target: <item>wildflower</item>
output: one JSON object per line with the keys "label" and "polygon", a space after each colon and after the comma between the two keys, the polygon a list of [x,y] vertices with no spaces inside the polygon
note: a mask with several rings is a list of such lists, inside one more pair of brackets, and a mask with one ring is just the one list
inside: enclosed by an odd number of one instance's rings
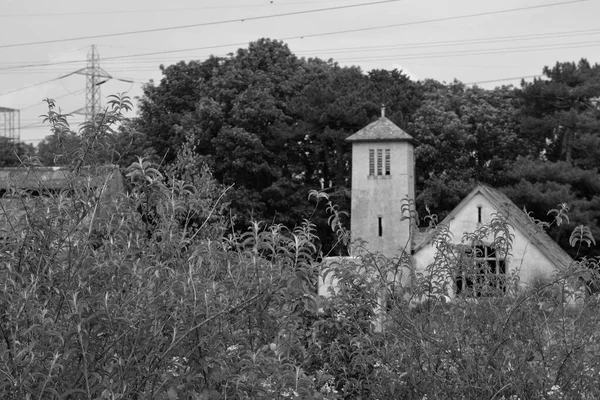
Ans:
{"label": "wildflower", "polygon": [[227,351],[230,352],[234,352],[238,350],[240,346],[236,344],[237,345],[232,345],[227,348]]}

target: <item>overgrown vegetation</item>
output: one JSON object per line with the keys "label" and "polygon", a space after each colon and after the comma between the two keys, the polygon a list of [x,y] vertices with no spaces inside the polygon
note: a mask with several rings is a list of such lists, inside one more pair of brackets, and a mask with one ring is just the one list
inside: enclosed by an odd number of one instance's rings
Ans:
{"label": "overgrown vegetation", "polygon": [[[322,263],[314,224],[306,219],[293,228],[256,221],[243,232],[231,231],[222,194],[228,190],[216,184],[207,168],[188,169],[192,165],[201,165],[195,157],[191,138],[171,169],[161,169],[144,158],[130,164],[126,176],[130,190],[109,202],[103,202],[95,188],[81,184],[105,176],[95,153],[110,151],[111,136],[130,103],[127,97],[112,97],[104,115],[82,127],[76,147],[63,146],[70,188],[66,191],[34,197],[31,191],[11,190],[4,197],[20,202],[23,225],[6,230],[0,244],[0,396],[4,399],[397,399],[594,399],[600,397],[600,306],[596,296],[588,296],[580,306],[571,306],[568,299],[581,295],[581,282],[593,282],[599,260],[583,259],[557,274],[553,281],[506,295],[448,300],[449,277],[473,261],[452,244],[447,230],[429,215],[438,253],[429,273],[413,276],[410,286],[403,283],[407,259],[391,259],[363,250],[355,260],[342,259],[337,263]],[[505,220],[498,214],[490,224],[469,235],[468,242],[476,246],[485,236],[497,251],[510,252],[511,236]],[[329,224],[342,246],[348,244],[341,213],[324,192],[312,192],[312,208],[328,202]],[[48,119],[57,144],[71,131],[66,118],[50,104]],[[319,273],[335,277],[339,286],[326,297],[316,295]],[[581,226],[570,238],[574,246],[595,244],[591,231]],[[22,159],[32,175],[40,168],[34,157]],[[97,208],[107,211],[98,218]]]}

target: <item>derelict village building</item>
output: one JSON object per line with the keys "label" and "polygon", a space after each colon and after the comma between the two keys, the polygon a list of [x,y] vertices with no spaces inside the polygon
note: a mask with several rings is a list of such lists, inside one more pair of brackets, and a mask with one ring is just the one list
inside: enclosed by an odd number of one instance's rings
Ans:
{"label": "derelict village building", "polygon": [[352,161],[351,230],[353,238],[359,238],[366,241],[370,250],[389,256],[399,255],[402,251],[411,252],[409,219],[402,221],[402,199],[415,197],[414,148],[416,141],[412,137],[386,118],[383,110],[380,118],[346,139],[352,143]]}
{"label": "derelict village building", "polygon": [[[414,151],[417,141],[385,117],[384,109],[379,119],[347,138],[352,144],[351,232],[353,240],[365,241],[364,247],[370,252],[378,253],[391,258],[404,254],[410,254],[412,272],[425,272],[434,261],[437,250],[433,242],[433,231],[421,233],[411,223],[409,219],[402,221],[402,199],[415,199],[415,184]],[[475,284],[473,280],[480,279],[497,284],[500,289],[507,290],[505,283],[508,276],[516,277],[516,288],[528,286],[540,280],[548,280],[558,271],[566,269],[572,262],[571,257],[563,250],[521,210],[500,191],[484,185],[479,185],[440,223],[449,227],[453,244],[473,246],[473,243],[461,243],[464,232],[473,232],[490,221],[495,213],[501,213],[511,225],[511,233],[514,237],[510,254],[501,254],[492,248],[493,238],[484,238],[483,243],[477,245],[478,254],[474,256],[477,263],[487,265],[485,276],[473,277],[457,276],[447,277],[454,281],[454,292],[448,295],[453,296]],[[329,279],[320,285],[319,294],[325,294],[337,284]],[[358,248],[351,248],[351,254],[345,261],[356,265]],[[325,261],[330,263],[343,262],[340,258]]]}
{"label": "derelict village building", "polygon": [[27,218],[29,213],[36,209],[44,210],[48,208],[47,204],[39,200],[51,194],[63,193],[68,197],[73,189],[84,190],[98,198],[97,206],[92,214],[87,217],[95,223],[101,220],[106,220],[110,218],[109,208],[118,202],[118,198],[124,191],[123,179],[118,167],[114,165],[106,165],[95,169],[84,167],[77,176],[64,167],[38,167],[34,168],[16,167],[0,168],[0,239],[14,236],[28,226]]}

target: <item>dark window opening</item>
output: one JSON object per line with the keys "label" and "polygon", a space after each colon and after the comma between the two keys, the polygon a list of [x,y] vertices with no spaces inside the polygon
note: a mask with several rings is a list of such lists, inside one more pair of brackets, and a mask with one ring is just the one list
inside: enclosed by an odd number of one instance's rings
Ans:
{"label": "dark window opening", "polygon": [[477,207],[478,213],[478,223],[482,223],[482,207],[480,206]]}
{"label": "dark window opening", "polygon": [[476,246],[465,251],[463,259],[461,263],[460,270],[455,280],[457,295],[461,294],[472,297],[486,297],[493,296],[507,292],[506,275],[506,260],[499,257],[494,248],[487,246]]}
{"label": "dark window opening", "polygon": [[391,153],[390,149],[369,149],[369,175],[372,176],[376,175],[380,176],[385,175],[391,175]]}
{"label": "dark window opening", "polygon": [[390,175],[392,172],[392,158],[390,149],[369,149],[369,176],[379,175],[377,176],[386,175]]}
{"label": "dark window opening", "polygon": [[383,236],[383,230],[382,221],[382,217],[378,217],[378,236],[381,237]]}
{"label": "dark window opening", "polygon": [[391,160],[390,149],[385,149],[385,175],[390,175],[390,166]]}

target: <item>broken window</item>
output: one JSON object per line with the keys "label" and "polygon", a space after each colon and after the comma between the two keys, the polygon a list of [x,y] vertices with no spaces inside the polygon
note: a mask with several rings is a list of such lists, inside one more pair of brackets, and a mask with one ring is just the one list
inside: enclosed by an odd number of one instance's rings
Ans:
{"label": "broken window", "polygon": [[492,296],[505,293],[507,289],[506,280],[506,259],[499,254],[493,247],[482,245],[477,245],[466,249],[459,263],[459,270],[455,280],[457,294],[475,297]]}

